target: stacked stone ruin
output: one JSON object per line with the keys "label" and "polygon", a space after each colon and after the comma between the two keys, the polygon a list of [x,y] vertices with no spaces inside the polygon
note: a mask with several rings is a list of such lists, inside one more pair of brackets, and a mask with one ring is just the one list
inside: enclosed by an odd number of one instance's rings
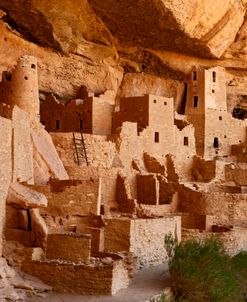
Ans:
{"label": "stacked stone ruin", "polygon": [[[201,239],[213,234],[223,239],[229,253],[233,254],[247,247],[246,225],[247,195],[246,121],[234,119],[227,110],[224,69],[217,67],[211,68],[195,67],[187,79],[187,94],[182,115],[175,112],[173,99],[161,96],[149,95],[123,98],[116,107],[110,91],[96,97],[83,86],[76,98],[64,104],[50,94],[40,105],[38,86],[37,61],[32,56],[21,57],[13,70],[4,72],[0,86],[0,130],[2,142],[0,148],[0,213],[0,253],[13,265],[32,275],[36,276],[59,292],[75,292],[85,294],[115,294],[119,289],[127,287],[136,269],[161,264],[167,261],[167,254],[164,245],[165,236],[170,234],[179,241],[192,238]],[[87,149],[89,165],[85,161],[77,162],[73,133],[83,134],[83,142]]]}

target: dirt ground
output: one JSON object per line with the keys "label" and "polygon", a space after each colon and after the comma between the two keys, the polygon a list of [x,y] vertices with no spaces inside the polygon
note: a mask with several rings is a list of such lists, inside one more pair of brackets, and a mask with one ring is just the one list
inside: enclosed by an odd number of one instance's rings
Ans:
{"label": "dirt ground", "polygon": [[126,289],[120,291],[114,296],[86,296],[70,294],[63,294],[53,293],[49,294],[44,298],[33,297],[26,302],[140,302],[149,301],[150,298],[157,294],[160,294],[168,284],[167,285],[168,268],[166,263],[162,265],[139,271],[132,280],[130,286]]}

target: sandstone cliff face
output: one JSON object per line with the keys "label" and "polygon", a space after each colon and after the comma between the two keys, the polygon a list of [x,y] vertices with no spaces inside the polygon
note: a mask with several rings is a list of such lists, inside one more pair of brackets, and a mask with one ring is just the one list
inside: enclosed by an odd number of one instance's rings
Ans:
{"label": "sandstone cliff face", "polygon": [[62,1],[54,0],[14,0],[10,1],[0,0],[0,8],[4,13],[0,22],[1,37],[0,42],[0,72],[8,66],[13,66],[20,55],[29,54],[37,56],[39,61],[40,81],[40,92],[51,92],[63,99],[68,99],[76,95],[80,85],[85,84],[91,90],[97,93],[103,92],[108,89],[113,90],[117,96],[147,93],[155,93],[166,96],[178,98],[182,93],[182,84],[185,77],[190,71],[193,65],[221,65],[226,67],[228,71],[228,90],[231,104],[237,103],[240,99],[239,95],[245,95],[246,61],[246,31],[245,13],[247,0],[139,0],[135,1],[91,0],[66,0]]}
{"label": "sandstone cliff face", "polygon": [[96,13],[102,18],[105,23],[110,29],[114,36],[118,38],[119,42],[125,45],[146,47],[152,49],[178,51],[196,55],[212,57],[220,57],[225,50],[234,40],[235,36],[243,21],[244,13],[244,3],[240,1],[202,0],[204,1],[193,0],[189,1],[177,0],[136,0],[134,5],[132,0],[124,1],[117,1],[109,0],[105,1],[95,0],[89,0]]}

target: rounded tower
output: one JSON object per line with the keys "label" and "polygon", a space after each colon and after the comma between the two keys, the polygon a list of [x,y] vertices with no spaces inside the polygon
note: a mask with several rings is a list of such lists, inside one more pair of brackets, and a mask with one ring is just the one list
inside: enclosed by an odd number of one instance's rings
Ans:
{"label": "rounded tower", "polygon": [[10,87],[10,91],[8,91],[8,99],[11,105],[16,105],[27,112],[31,114],[39,115],[39,95],[38,84],[37,63],[37,59],[34,57],[25,55],[21,57],[18,61],[16,66],[12,73],[12,77],[10,81],[11,83]]}

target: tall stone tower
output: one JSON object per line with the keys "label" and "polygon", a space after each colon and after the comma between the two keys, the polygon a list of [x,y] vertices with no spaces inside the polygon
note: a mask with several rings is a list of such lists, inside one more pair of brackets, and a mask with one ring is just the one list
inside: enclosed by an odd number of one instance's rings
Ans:
{"label": "tall stone tower", "polygon": [[217,127],[219,120],[212,121],[216,125],[209,124],[207,123],[209,115],[221,112],[227,112],[226,91],[225,77],[225,73],[224,68],[218,67],[208,68],[198,67],[200,68],[194,67],[187,81],[188,86],[186,104],[185,109],[185,113],[189,121],[194,125],[195,129],[196,146],[197,154],[201,156],[205,156],[205,136],[207,135],[208,129],[212,126]]}
{"label": "tall stone tower", "polygon": [[12,106],[16,105],[25,111],[32,115],[39,115],[39,96],[38,85],[37,62],[37,58],[30,56],[22,56],[18,61],[16,66],[12,72],[4,72],[2,80],[0,87],[0,92],[1,101],[6,103]]}

